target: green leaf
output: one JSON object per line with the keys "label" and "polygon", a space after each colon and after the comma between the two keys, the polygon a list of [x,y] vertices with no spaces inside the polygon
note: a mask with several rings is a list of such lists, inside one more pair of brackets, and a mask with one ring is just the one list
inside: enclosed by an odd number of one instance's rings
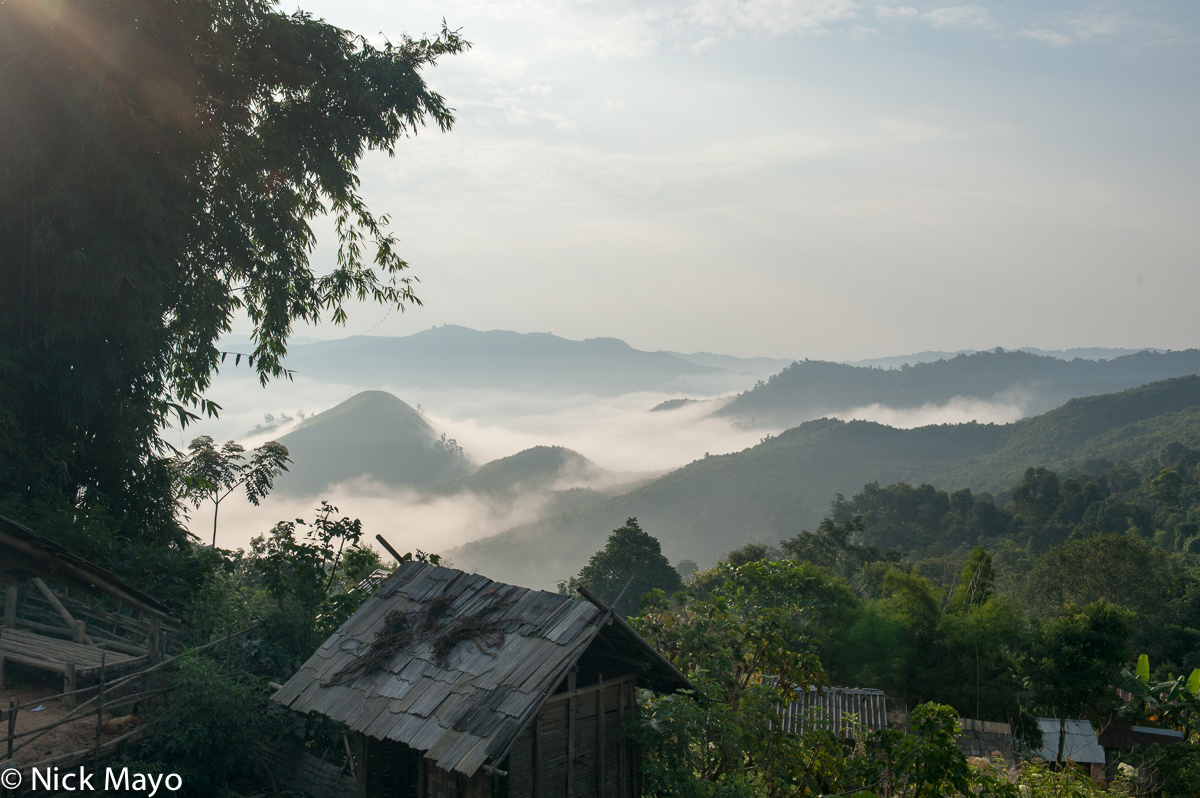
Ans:
{"label": "green leaf", "polygon": [[1193,670],[1187,682],[1186,687],[1188,692],[1195,696],[1200,692],[1200,668],[1198,668]]}
{"label": "green leaf", "polygon": [[1144,683],[1148,683],[1150,670],[1149,665],[1148,655],[1144,654],[1139,656],[1136,672],[1138,680]]}

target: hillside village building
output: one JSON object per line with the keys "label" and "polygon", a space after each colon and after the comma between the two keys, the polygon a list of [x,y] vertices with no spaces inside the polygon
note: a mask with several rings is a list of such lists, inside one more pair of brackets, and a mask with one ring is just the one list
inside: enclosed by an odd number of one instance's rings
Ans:
{"label": "hillside village building", "polygon": [[[110,675],[137,670],[160,659],[169,624],[182,626],[187,622],[157,600],[122,581],[118,577],[14,521],[0,516],[0,593],[3,597],[3,615],[0,624],[0,689],[6,684],[6,665],[13,664],[62,675],[64,693],[97,680],[102,672]],[[101,609],[66,592],[65,588],[110,600],[111,609]],[[125,613],[115,608],[124,604]]]}
{"label": "hillside village building", "polygon": [[417,562],[404,562],[273,697],[280,704],[303,713],[318,713],[346,726],[356,757],[356,795],[384,798],[631,798],[639,794],[639,758],[620,728],[634,706],[636,687],[666,692],[692,688],[687,679],[616,614],[597,600],[589,601],[495,582],[484,576]]}

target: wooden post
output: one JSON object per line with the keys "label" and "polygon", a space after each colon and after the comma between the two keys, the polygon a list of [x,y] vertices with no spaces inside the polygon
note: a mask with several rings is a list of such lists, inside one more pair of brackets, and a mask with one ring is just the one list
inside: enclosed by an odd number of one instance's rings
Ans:
{"label": "wooden post", "polygon": [[[67,663],[64,667],[64,693],[73,693],[77,688],[77,671],[75,663]],[[76,704],[76,695],[68,695],[63,700],[64,707],[69,708],[74,708]]]}
{"label": "wooden post", "polygon": [[[161,623],[158,618],[153,616],[148,619],[148,641],[147,645],[148,661],[151,666],[159,664],[162,659],[162,648]],[[147,680],[147,686],[151,688],[157,688],[163,681],[161,671],[153,671]]]}
{"label": "wooden post", "polygon": [[82,644],[85,642],[86,634],[86,620],[75,620],[73,624],[73,630],[72,639],[74,643]]}
{"label": "wooden post", "polygon": [[567,771],[566,798],[575,798],[574,781],[575,750],[576,700],[575,694],[577,674],[573,669],[568,675],[568,692],[570,696],[568,700],[567,758]]}
{"label": "wooden post", "polygon": [[4,626],[11,628],[15,626],[16,608],[18,597],[18,589],[17,585],[13,584],[6,587],[6,598],[4,612]]}
{"label": "wooden post", "polygon": [[12,760],[15,733],[16,719],[18,710],[16,704],[16,698],[10,696],[7,723],[7,759]]}
{"label": "wooden post", "polygon": [[68,610],[67,611],[58,598],[42,579],[38,578],[30,580],[43,596],[60,615],[68,627],[74,627],[75,620]]}
{"label": "wooden post", "polygon": [[80,630],[79,623],[64,606],[51,589],[39,578],[33,578],[32,582],[63,619],[67,626],[73,630],[73,642],[95,645],[94,641],[86,634],[86,630]]}
{"label": "wooden post", "polygon": [[0,690],[4,689],[5,685],[5,670],[6,660],[4,655],[0,653]]}
{"label": "wooden post", "polygon": [[603,675],[599,673],[598,678],[597,702],[598,722],[597,729],[598,733],[597,772],[597,798],[605,798],[605,741],[606,731]]}
{"label": "wooden post", "polygon": [[543,759],[542,747],[543,729],[543,716],[540,711],[536,718],[534,727],[532,779],[532,798],[540,798],[542,781],[540,769]]}
{"label": "wooden post", "polygon": [[357,770],[347,733],[344,729],[342,735],[342,740],[349,767],[351,777],[357,782]]}
{"label": "wooden post", "polygon": [[619,689],[618,708],[618,798],[628,798],[627,785],[627,771],[628,747],[625,740],[624,726],[625,716],[625,708],[627,700],[627,690],[629,686],[627,682],[622,682]]}
{"label": "wooden post", "polygon": [[156,617],[150,617],[149,622],[148,657],[150,665],[156,665],[162,660],[162,646],[161,621]]}
{"label": "wooden post", "polygon": [[101,728],[103,721],[106,675],[106,656],[104,652],[100,653],[100,679],[98,696],[97,701],[97,717],[95,733],[95,756],[97,763],[99,752],[101,733]]}
{"label": "wooden post", "polygon": [[360,798],[365,798],[367,794],[368,778],[371,764],[368,755],[368,746],[366,734],[355,733],[354,748],[358,755],[358,764],[356,776],[356,795]]}

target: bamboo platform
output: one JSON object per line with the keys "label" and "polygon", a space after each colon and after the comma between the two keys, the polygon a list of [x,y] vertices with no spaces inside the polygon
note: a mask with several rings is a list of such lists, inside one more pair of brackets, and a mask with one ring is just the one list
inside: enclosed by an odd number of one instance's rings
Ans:
{"label": "bamboo platform", "polygon": [[0,627],[0,675],[3,674],[3,663],[9,662],[63,675],[65,690],[74,690],[78,680],[86,680],[99,673],[103,654],[105,669],[111,674],[147,663],[148,657],[139,657],[94,645],[84,644],[38,634],[31,631],[9,627]]}

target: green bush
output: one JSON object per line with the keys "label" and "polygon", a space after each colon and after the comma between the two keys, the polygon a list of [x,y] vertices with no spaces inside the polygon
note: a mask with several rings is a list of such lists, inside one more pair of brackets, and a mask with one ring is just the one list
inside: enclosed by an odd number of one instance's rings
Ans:
{"label": "green bush", "polygon": [[223,676],[216,662],[195,654],[184,654],[178,661],[178,668],[170,674],[171,691],[169,702],[156,716],[152,733],[148,741],[145,758],[155,763],[160,772],[176,773],[182,776],[185,795],[218,795],[229,780],[247,767],[253,745],[264,731],[267,696],[266,686],[254,681],[242,682]]}

